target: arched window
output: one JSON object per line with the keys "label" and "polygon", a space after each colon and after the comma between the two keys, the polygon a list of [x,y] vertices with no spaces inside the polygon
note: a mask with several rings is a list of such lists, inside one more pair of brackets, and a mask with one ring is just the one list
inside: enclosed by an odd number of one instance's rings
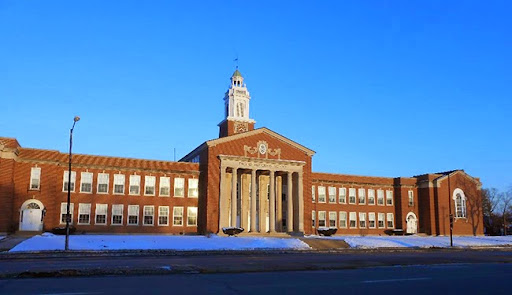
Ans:
{"label": "arched window", "polygon": [[466,218],[466,198],[464,192],[460,189],[456,188],[453,194],[453,197],[455,205],[455,217],[458,218]]}

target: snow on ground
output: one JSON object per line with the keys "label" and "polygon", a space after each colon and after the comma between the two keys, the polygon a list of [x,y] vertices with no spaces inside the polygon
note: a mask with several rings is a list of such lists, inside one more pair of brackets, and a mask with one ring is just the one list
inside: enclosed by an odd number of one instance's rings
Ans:
{"label": "snow on ground", "polygon": [[[220,237],[213,235],[209,237],[203,236],[176,236],[154,235],[70,235],[69,248],[72,250],[243,250],[266,249],[295,249],[302,250],[311,248],[306,243],[294,238],[247,237]],[[65,236],[49,234],[45,233],[26,240],[14,247],[10,252],[33,251],[41,251],[64,250]]]}
{"label": "snow on ground", "polygon": [[[429,248],[436,247],[450,247],[450,238],[443,236],[332,236],[330,237],[323,237],[321,238],[338,239],[343,240],[349,244],[353,248],[396,248],[411,247]],[[453,236],[453,245],[457,247],[494,246],[512,246],[512,236]]]}

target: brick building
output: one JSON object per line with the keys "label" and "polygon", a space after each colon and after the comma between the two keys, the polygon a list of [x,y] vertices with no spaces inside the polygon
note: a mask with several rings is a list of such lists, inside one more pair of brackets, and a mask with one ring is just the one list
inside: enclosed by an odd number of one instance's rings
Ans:
{"label": "brick building", "polygon": [[[278,233],[315,234],[318,227],[337,227],[339,234],[383,234],[394,229],[402,229],[409,233],[423,233],[431,235],[445,235],[449,234],[450,214],[454,215],[453,232],[457,235],[483,234],[481,194],[481,185],[478,178],[473,178],[461,170],[427,174],[411,177],[373,177],[312,172],[312,158],[315,152],[267,128],[254,129],[255,121],[249,117],[250,96],[241,74],[237,69],[231,78],[231,84],[225,95],[225,118],[219,125],[219,138],[204,142],[178,162],[133,159],[74,154],[71,176],[71,201],[72,223],[79,232],[146,233],[218,233],[222,227],[239,226],[254,234]],[[68,155],[59,151],[24,148],[14,138],[0,138],[0,215],[0,232],[47,230],[65,224],[68,174]]]}

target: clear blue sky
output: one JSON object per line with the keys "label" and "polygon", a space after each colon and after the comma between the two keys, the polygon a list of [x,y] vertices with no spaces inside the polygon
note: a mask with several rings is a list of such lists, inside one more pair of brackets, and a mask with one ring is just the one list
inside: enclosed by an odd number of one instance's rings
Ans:
{"label": "clear blue sky", "polygon": [[251,113],[258,127],[267,127],[316,151],[313,161],[313,171],[397,177],[459,168],[481,179],[484,186],[506,190],[512,183],[512,102],[512,1],[288,1],[101,1],[0,1],[0,136],[16,137],[23,146],[67,151],[68,133],[75,115],[82,117],[75,130],[74,151],[78,153],[172,160],[175,147],[178,159],[203,142],[218,136],[218,124],[223,118],[223,96],[235,67],[233,60],[238,54],[240,69],[252,94]]}

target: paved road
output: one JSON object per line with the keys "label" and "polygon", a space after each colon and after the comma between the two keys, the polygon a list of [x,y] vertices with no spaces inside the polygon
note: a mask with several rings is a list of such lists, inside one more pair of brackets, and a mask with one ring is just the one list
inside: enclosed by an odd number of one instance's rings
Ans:
{"label": "paved road", "polygon": [[452,264],[450,265],[408,266],[382,267],[349,270],[319,271],[247,273],[233,274],[180,274],[145,276],[118,276],[96,277],[28,279],[12,279],[0,280],[0,294],[58,294],[62,295],[81,294],[228,294],[393,294],[510,294],[509,282],[512,277],[512,264]]}
{"label": "paved road", "polygon": [[102,274],[181,273],[185,272],[202,273],[272,271],[317,270],[327,270],[396,265],[416,265],[466,263],[512,263],[512,250],[425,250],[421,251],[401,251],[395,252],[367,251],[351,251],[335,253],[304,253],[284,254],[270,253],[226,255],[183,255],[179,256],[157,255],[104,256],[94,257],[73,256],[67,257],[41,257],[12,259],[7,256],[0,257],[0,276],[9,277],[25,273],[26,276],[37,276],[41,272],[57,272],[71,269],[75,272],[64,272],[68,274]]}

